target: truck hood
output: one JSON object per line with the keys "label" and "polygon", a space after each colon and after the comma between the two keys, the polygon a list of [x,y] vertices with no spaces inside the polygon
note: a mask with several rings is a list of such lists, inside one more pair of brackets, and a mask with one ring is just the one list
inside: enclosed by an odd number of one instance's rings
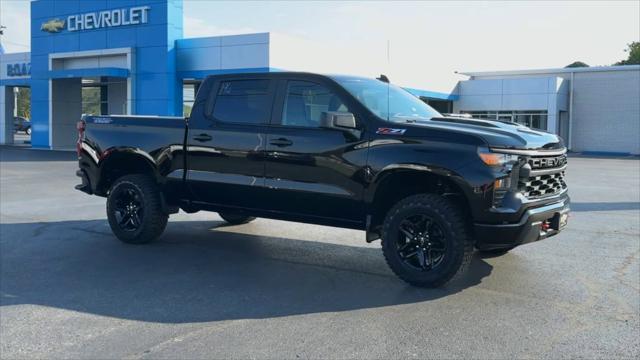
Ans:
{"label": "truck hood", "polygon": [[[412,126],[429,128],[462,133],[478,137],[485,141],[489,147],[499,148],[520,149],[559,149],[564,147],[562,139],[554,134],[539,130],[535,130],[525,126],[515,123],[476,119],[449,117],[439,117],[426,121],[422,121],[411,123]],[[408,129],[406,136],[412,137],[414,132]]]}

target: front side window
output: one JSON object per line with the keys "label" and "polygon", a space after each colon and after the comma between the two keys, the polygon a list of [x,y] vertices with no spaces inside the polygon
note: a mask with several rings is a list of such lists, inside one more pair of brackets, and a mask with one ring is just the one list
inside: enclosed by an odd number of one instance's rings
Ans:
{"label": "front side window", "polygon": [[289,81],[287,85],[287,89],[282,119],[282,125],[292,126],[313,127],[319,127],[321,118],[323,112],[334,111],[347,112],[348,110],[341,100],[333,93],[323,86],[315,83],[304,81]]}
{"label": "front side window", "polygon": [[418,98],[402,88],[378,80],[365,78],[338,76],[332,77],[361,103],[377,116],[382,119],[395,122],[419,121],[428,120],[434,117],[440,117],[442,115]]}
{"label": "front side window", "polygon": [[269,93],[269,80],[260,79],[262,80],[241,80],[225,81],[221,82],[216,98],[212,114],[215,119],[224,122],[252,124],[264,124],[268,122],[271,114],[271,103]]}

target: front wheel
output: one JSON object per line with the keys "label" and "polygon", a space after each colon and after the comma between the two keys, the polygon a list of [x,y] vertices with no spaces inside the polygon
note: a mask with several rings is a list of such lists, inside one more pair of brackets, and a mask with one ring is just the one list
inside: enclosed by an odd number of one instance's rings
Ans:
{"label": "front wheel", "polygon": [[31,135],[32,131],[30,127],[26,129],[25,132],[27,135]]}
{"label": "front wheel", "polygon": [[455,205],[443,197],[432,194],[420,194],[408,197],[398,202],[388,213],[383,224],[382,237],[382,247],[385,258],[392,271],[401,279],[412,285],[422,287],[440,287],[464,272],[470,263],[473,253],[473,245],[467,233],[467,229],[464,217]]}
{"label": "front wheel", "polygon": [[138,244],[147,243],[156,239],[161,235],[165,228],[168,220],[168,215],[162,210],[160,190],[155,182],[149,177],[142,175],[127,175],[116,180],[109,192],[107,200],[107,214],[110,227],[118,239],[126,243]]}

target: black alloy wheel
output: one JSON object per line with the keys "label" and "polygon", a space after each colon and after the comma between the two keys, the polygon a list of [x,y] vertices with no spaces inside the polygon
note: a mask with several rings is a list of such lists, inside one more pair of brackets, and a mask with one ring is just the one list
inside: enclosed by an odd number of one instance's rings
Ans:
{"label": "black alloy wheel", "polygon": [[442,227],[436,220],[426,214],[410,215],[402,221],[398,228],[399,235],[396,238],[396,244],[398,255],[404,264],[407,266],[420,271],[429,271],[438,267],[443,261],[446,255],[447,244]]}
{"label": "black alloy wheel", "polygon": [[144,218],[144,206],[142,196],[137,188],[128,184],[123,184],[122,186],[118,187],[113,195],[114,201],[114,213],[118,225],[122,230],[132,232],[138,230],[140,227]]}
{"label": "black alloy wheel", "polygon": [[439,287],[449,282],[464,273],[471,261],[474,249],[472,240],[467,230],[468,223],[463,213],[455,203],[444,197],[434,194],[415,194],[407,197],[397,202],[388,212],[385,218],[382,229],[382,249],[386,260],[391,269],[398,277],[412,285],[422,287]]}
{"label": "black alloy wheel", "polygon": [[151,177],[139,174],[123,176],[115,181],[109,192],[107,200],[107,214],[110,227],[118,239],[126,243],[138,244],[147,243],[156,239],[161,235],[167,225],[168,215],[162,208],[162,197],[159,186]]}

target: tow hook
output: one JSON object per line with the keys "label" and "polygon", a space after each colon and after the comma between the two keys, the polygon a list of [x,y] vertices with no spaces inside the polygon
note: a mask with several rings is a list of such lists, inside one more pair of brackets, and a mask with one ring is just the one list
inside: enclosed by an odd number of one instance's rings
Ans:
{"label": "tow hook", "polygon": [[542,231],[547,232],[551,226],[549,221],[548,220],[544,220],[541,224],[541,229]]}

